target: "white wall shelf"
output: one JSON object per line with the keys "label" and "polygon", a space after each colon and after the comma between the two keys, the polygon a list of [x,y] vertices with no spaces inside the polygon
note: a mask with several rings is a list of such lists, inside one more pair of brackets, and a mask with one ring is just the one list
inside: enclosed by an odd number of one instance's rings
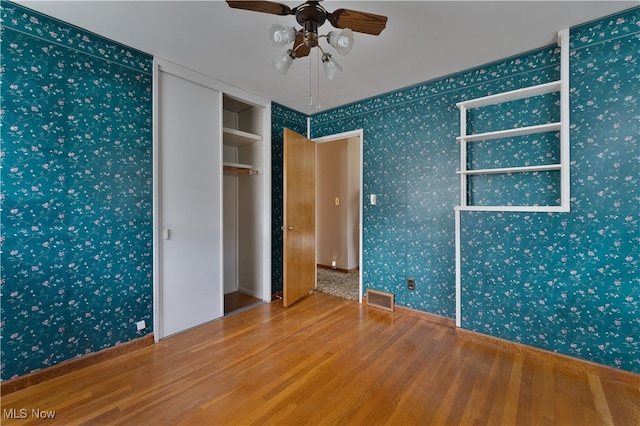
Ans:
{"label": "white wall shelf", "polygon": [[460,102],[456,104],[459,108],[462,107],[469,109],[477,108],[511,101],[560,91],[562,83],[560,80],[542,84],[500,93],[483,97]]}
{"label": "white wall shelf", "polygon": [[[529,207],[534,211],[540,211],[546,207],[551,211],[569,211],[570,206],[569,141],[569,29],[558,32],[558,44],[561,50],[560,80],[459,102],[455,105],[460,109],[460,135],[456,139],[460,144],[460,169],[457,173],[461,176],[460,210],[481,210],[524,211]],[[560,171],[559,185],[560,191],[560,205],[537,206],[514,206],[515,202],[508,202],[498,206],[488,206],[474,205],[469,202],[468,185],[468,179],[474,176],[490,174],[506,174],[547,171],[556,170]],[[548,165],[529,165],[521,167],[507,167],[484,169],[468,169],[468,148],[467,143],[510,138],[548,132],[559,132],[560,156],[560,163]],[[543,124],[507,129],[503,129],[475,134],[467,134],[467,114],[468,110],[546,94],[560,92],[560,121]]]}
{"label": "white wall shelf", "polygon": [[522,173],[527,172],[537,172],[546,171],[561,170],[562,165],[558,164],[550,164],[548,165],[529,166],[513,167],[498,168],[488,169],[480,169],[468,170],[464,172],[458,171],[457,174],[472,175],[504,174]]}
{"label": "white wall shelf", "polygon": [[551,213],[553,212],[560,213],[565,211],[559,206],[533,205],[520,206],[518,205],[510,205],[508,209],[505,209],[505,206],[488,206],[478,205],[476,206],[457,206],[453,209],[457,212],[464,211],[491,212],[502,212],[506,211],[517,212],[530,212]]}
{"label": "white wall shelf", "polygon": [[475,141],[499,139],[509,137],[521,136],[525,135],[548,132],[555,131],[560,131],[562,122],[554,122],[545,124],[509,129],[495,131],[469,135],[460,136],[455,139],[459,142],[462,141],[471,142]]}

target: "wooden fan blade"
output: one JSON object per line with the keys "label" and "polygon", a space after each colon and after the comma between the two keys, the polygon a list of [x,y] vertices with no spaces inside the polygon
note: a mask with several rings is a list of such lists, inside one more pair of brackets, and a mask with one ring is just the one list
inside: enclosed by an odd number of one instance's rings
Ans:
{"label": "wooden fan blade", "polygon": [[351,29],[352,31],[374,35],[379,35],[386,26],[387,17],[370,13],[344,9],[338,9],[326,17],[334,27],[342,29],[347,28]]}
{"label": "wooden fan blade", "polygon": [[296,58],[301,58],[309,55],[310,51],[310,48],[304,44],[304,36],[302,32],[298,32],[296,39],[294,43],[293,49],[296,53]]}
{"label": "wooden fan blade", "polygon": [[288,6],[284,4],[267,1],[226,1],[231,8],[247,10],[284,16],[293,14],[292,9]]}

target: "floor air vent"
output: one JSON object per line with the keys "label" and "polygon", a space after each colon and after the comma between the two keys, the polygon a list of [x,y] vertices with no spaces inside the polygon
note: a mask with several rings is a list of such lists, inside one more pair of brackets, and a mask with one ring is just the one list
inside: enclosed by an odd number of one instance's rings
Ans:
{"label": "floor air vent", "polygon": [[366,292],[367,302],[367,306],[371,306],[390,311],[394,311],[394,295],[392,294],[369,289],[368,288]]}

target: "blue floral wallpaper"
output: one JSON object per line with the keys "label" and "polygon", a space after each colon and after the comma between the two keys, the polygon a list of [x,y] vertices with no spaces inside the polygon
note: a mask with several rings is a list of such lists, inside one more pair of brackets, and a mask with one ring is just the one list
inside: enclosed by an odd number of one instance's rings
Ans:
{"label": "blue floral wallpaper", "polygon": [[[152,57],[3,0],[1,14],[1,204],[1,380],[5,380],[148,334],[152,328],[137,333],[134,322],[143,320],[152,325]],[[467,329],[640,373],[640,238],[638,229],[640,213],[639,82],[640,7],[571,29],[571,213],[462,212],[462,327]],[[459,113],[455,102],[558,79],[558,48],[552,46],[311,116],[313,137],[364,128],[364,194],[378,193],[378,206],[364,205],[364,287],[394,292],[398,304],[451,318],[455,317],[455,254],[453,208],[459,203],[458,150]],[[475,203],[520,202],[556,202],[559,194],[554,175],[537,174],[519,180],[474,178],[468,195]],[[475,143],[469,167],[557,161],[557,135],[551,133],[495,144]],[[468,127],[480,133],[485,122],[507,127],[556,120],[558,97],[547,95],[528,101],[479,110],[469,117]],[[273,177],[282,176],[282,129],[286,127],[305,134],[307,116],[274,103],[272,107]],[[273,292],[282,291],[282,182],[273,178]],[[406,277],[416,277],[416,291],[406,290]]]}
{"label": "blue floral wallpaper", "polygon": [[[283,137],[284,129],[288,128],[302,135],[306,135],[307,129],[307,116],[277,103],[272,102],[271,127],[272,141],[272,177],[283,176]],[[283,216],[283,184],[282,179],[274,178],[272,182],[272,294],[275,294],[283,290],[283,236],[281,231]]]}
{"label": "blue floral wallpaper", "polygon": [[[0,151],[2,191],[1,196],[1,317],[2,349],[1,379],[5,380],[133,339],[152,332],[152,101],[152,61],[151,57],[11,3],[2,1],[1,56],[2,105],[1,116],[2,146]],[[149,328],[138,333],[135,321],[145,320]]]}
{"label": "blue floral wallpaper", "polygon": [[[571,29],[570,73],[571,143],[571,213],[462,212],[462,328],[640,373],[640,237],[638,228],[640,216],[639,79],[640,7]],[[364,194],[378,194],[378,206],[364,205],[363,270],[364,287],[395,293],[397,304],[451,318],[455,317],[455,270],[454,207],[459,204],[459,149],[455,139],[459,131],[459,114],[456,102],[559,79],[559,50],[552,46],[311,116],[312,138],[364,128]],[[559,203],[558,177],[553,172],[501,177],[477,177],[470,182],[468,197],[476,204],[512,204]],[[468,167],[476,168],[555,163],[559,158],[557,134],[552,133],[474,144]],[[554,94],[472,111],[467,124],[472,132],[526,125],[558,121],[558,96]],[[416,291],[406,290],[406,277],[416,277]]]}

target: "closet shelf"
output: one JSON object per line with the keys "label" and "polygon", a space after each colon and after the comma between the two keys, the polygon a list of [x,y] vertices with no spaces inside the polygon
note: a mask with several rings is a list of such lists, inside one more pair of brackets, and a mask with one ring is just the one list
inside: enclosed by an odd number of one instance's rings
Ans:
{"label": "closet shelf", "polygon": [[243,146],[250,145],[262,141],[262,136],[246,132],[240,130],[223,127],[223,140],[225,145],[234,146]]}
{"label": "closet shelf", "polygon": [[501,168],[483,169],[467,170],[461,171],[457,171],[457,174],[466,175],[476,175],[499,174],[519,173],[530,172],[550,171],[557,170],[561,170],[561,164],[551,164],[547,165],[529,166],[509,167]]}
{"label": "closet shelf", "polygon": [[552,123],[516,128],[469,135],[455,137],[458,142],[463,141],[470,142],[484,140],[488,140],[532,134],[555,131],[559,131],[561,128],[561,122],[554,122]]}
{"label": "closet shelf", "polygon": [[231,173],[249,175],[256,175],[260,173],[250,165],[243,164],[237,163],[233,163],[223,162],[223,171],[227,173]]}

